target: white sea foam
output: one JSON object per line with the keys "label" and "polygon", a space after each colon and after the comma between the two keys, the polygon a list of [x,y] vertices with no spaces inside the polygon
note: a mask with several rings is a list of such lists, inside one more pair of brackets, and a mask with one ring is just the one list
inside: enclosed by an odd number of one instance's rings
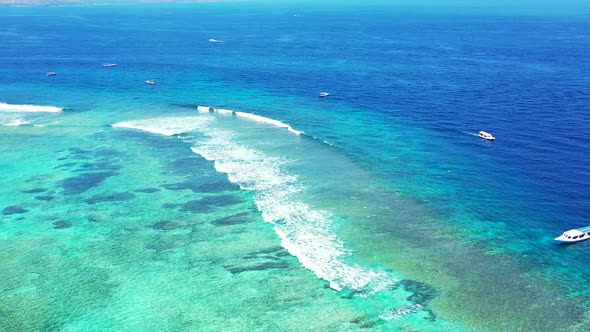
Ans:
{"label": "white sea foam", "polygon": [[17,105],[4,103],[0,103],[0,112],[21,113],[35,113],[39,112],[50,113],[55,113],[62,112],[63,108],[52,106],[48,106],[26,105]]}
{"label": "white sea foam", "polygon": [[296,135],[300,135],[303,134],[303,131],[296,130],[289,125],[284,123],[280,121],[265,117],[251,113],[235,111],[226,109],[216,109],[211,107],[205,106],[198,106],[197,110],[202,113],[209,113],[214,112],[223,115],[228,115],[237,116],[248,120],[271,125],[281,128],[286,128],[290,132]]}
{"label": "white sea foam", "polygon": [[[303,266],[312,271],[320,278],[329,282],[331,288],[339,291],[346,289],[356,292],[357,296],[369,296],[381,290],[389,288],[395,283],[388,274],[365,269],[357,265],[352,265],[345,262],[345,257],[350,254],[346,249],[343,243],[332,230],[332,214],[328,211],[317,209],[297,198],[305,195],[305,189],[299,184],[297,176],[288,172],[289,160],[265,155],[263,152],[236,143],[235,133],[225,130],[216,129],[209,126],[213,118],[206,117],[161,118],[122,122],[112,125],[116,127],[137,129],[168,136],[196,130],[205,136],[194,142],[190,136],[177,136],[192,145],[192,151],[213,162],[216,171],[227,174],[230,181],[239,185],[241,189],[253,192],[255,202],[265,221],[273,224],[275,232],[281,239],[282,246],[300,261]],[[200,111],[209,112],[209,107],[202,107]]]}
{"label": "white sea foam", "polygon": [[24,120],[20,119],[15,119],[11,120],[8,120],[10,121],[0,123],[0,125],[10,127],[14,127],[31,124],[31,122],[29,121]]}
{"label": "white sea foam", "polygon": [[423,306],[420,304],[410,304],[412,305],[408,305],[401,307],[389,310],[389,311],[383,314],[379,315],[379,319],[380,318],[387,321],[392,320],[397,320],[403,317],[404,316],[415,313],[423,309]]}
{"label": "white sea foam", "polygon": [[171,136],[191,131],[201,127],[211,120],[211,119],[200,117],[172,117],[168,118],[155,118],[122,122],[113,124],[112,127],[133,129],[150,132],[166,136]]}
{"label": "white sea foam", "polygon": [[275,231],[282,240],[282,246],[299,259],[302,265],[314,272],[318,277],[328,281],[331,288],[339,291],[345,289],[356,291],[359,296],[369,296],[380,290],[390,287],[394,283],[386,273],[366,270],[359,266],[346,263],[344,259],[349,253],[345,248],[343,243],[332,231],[332,213],[315,208],[295,198],[305,190],[298,184],[297,176],[288,173],[285,169],[289,161],[267,156],[261,152],[235,143],[231,132],[219,130],[211,130],[205,133],[207,139],[199,139],[192,148],[194,152],[213,162],[218,171],[227,174],[230,181],[239,185],[242,189],[252,191],[257,205],[265,221],[273,224]]}
{"label": "white sea foam", "polygon": [[197,110],[202,113],[212,112],[216,111],[213,108],[205,106],[197,106]]}

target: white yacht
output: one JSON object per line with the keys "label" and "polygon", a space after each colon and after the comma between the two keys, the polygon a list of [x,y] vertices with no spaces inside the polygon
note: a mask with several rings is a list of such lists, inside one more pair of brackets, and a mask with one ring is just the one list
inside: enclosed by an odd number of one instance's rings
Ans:
{"label": "white yacht", "polygon": [[157,83],[153,80],[146,80],[145,83],[150,85],[154,85]]}
{"label": "white yacht", "polygon": [[587,226],[582,228],[569,230],[565,232],[561,235],[559,237],[555,238],[555,241],[566,243],[576,242],[585,240],[590,239],[590,226]]}
{"label": "white yacht", "polygon": [[55,76],[58,74],[55,72],[47,72],[47,76]]}
{"label": "white yacht", "polygon": [[118,65],[114,63],[106,63],[101,66],[106,67],[115,67]]}
{"label": "white yacht", "polygon": [[319,94],[319,98],[320,96],[321,98],[329,96],[329,93],[327,92],[322,92]]}
{"label": "white yacht", "polygon": [[484,131],[479,131],[478,137],[488,140],[495,140],[495,137],[489,133]]}

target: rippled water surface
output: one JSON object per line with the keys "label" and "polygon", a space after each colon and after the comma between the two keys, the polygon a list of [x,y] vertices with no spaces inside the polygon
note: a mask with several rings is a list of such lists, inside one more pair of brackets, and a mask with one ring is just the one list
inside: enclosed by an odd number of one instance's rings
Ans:
{"label": "rippled water surface", "polygon": [[[0,265],[0,327],[7,330],[222,330],[577,331],[588,330],[589,293],[585,288],[590,272],[585,261],[590,242],[560,247],[552,239],[566,230],[587,225],[590,177],[588,152],[590,145],[589,25],[584,17],[460,15],[414,11],[263,7],[247,4],[180,4],[0,9],[0,125]],[[476,137],[479,130],[489,131],[497,138],[493,143]]]}

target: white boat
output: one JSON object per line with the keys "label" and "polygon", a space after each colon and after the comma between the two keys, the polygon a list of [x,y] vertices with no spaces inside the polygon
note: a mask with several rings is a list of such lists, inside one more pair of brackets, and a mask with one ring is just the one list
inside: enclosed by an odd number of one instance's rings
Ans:
{"label": "white boat", "polygon": [[106,67],[115,67],[118,65],[114,63],[106,63],[101,66]]}
{"label": "white boat", "polygon": [[561,235],[559,237],[555,238],[555,241],[566,243],[577,242],[585,240],[590,239],[590,226],[587,226],[582,228],[569,230],[565,232]]}
{"label": "white boat", "polygon": [[319,94],[319,98],[320,96],[321,98],[329,96],[329,93],[327,92],[322,92]]}
{"label": "white boat", "polygon": [[145,83],[150,85],[154,85],[157,83],[153,80],[146,80]]}
{"label": "white boat", "polygon": [[55,72],[47,72],[47,76],[55,76],[58,74]]}
{"label": "white boat", "polygon": [[495,137],[489,133],[484,131],[479,131],[478,137],[488,140],[495,140]]}

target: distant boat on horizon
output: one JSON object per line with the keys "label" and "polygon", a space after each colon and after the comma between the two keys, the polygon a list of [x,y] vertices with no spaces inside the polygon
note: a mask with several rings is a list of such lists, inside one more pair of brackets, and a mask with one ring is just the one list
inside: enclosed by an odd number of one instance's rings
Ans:
{"label": "distant boat on horizon", "polygon": [[146,80],[145,83],[149,85],[154,85],[156,84],[155,80]]}
{"label": "distant boat on horizon", "polygon": [[47,76],[55,76],[58,74],[55,72],[47,72]]}
{"label": "distant boat on horizon", "polygon": [[327,92],[320,92],[319,97],[323,98],[328,96],[331,95]]}

